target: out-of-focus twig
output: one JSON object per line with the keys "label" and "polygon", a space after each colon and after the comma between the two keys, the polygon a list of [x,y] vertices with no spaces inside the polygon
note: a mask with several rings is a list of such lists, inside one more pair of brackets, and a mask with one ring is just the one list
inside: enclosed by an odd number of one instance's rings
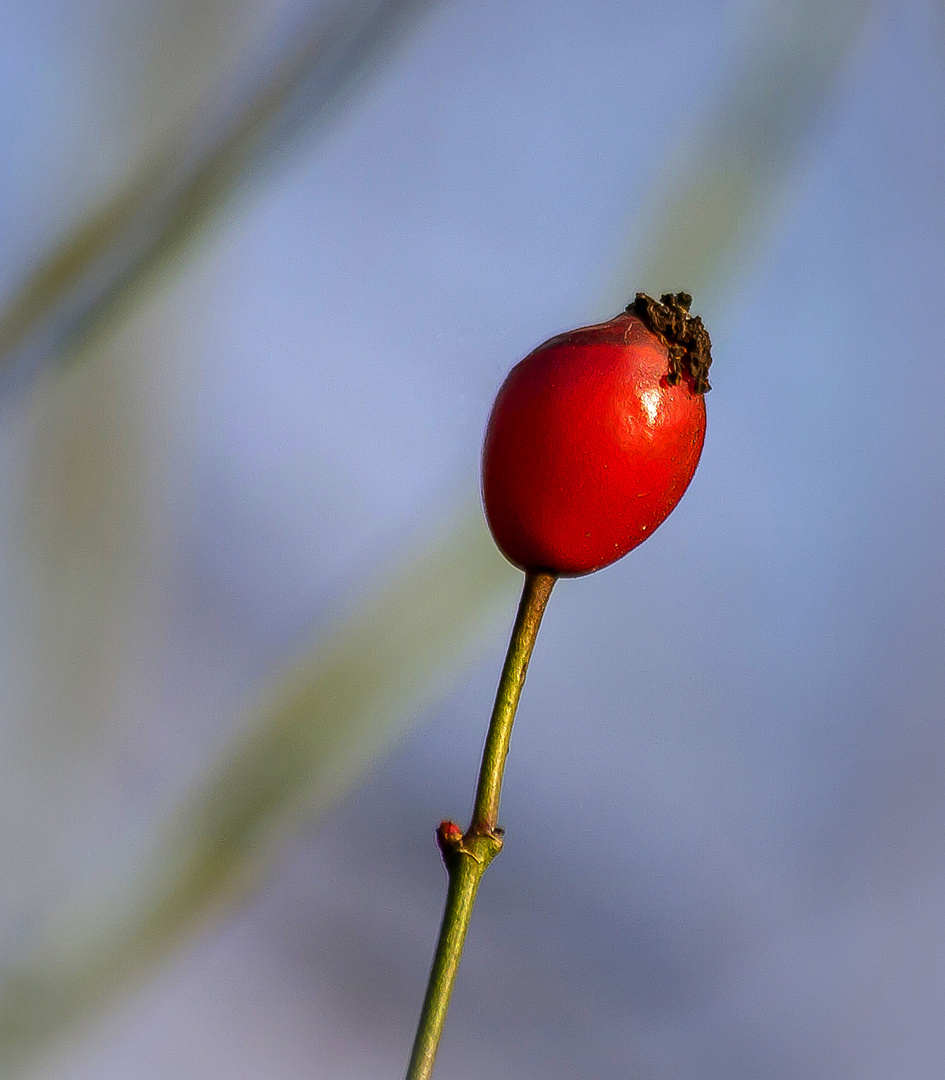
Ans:
{"label": "out-of-focus twig", "polygon": [[234,193],[264,168],[272,166],[298,135],[323,126],[358,86],[389,54],[434,0],[346,0],[312,16],[250,87],[235,91],[237,102],[224,109],[210,102],[197,112],[189,125],[160,149],[152,151],[108,200],[87,213],[14,292],[0,316],[0,374],[17,384],[27,380],[44,361],[58,360],[105,322],[134,288],[140,288],[154,270],[169,263],[227,203]]}
{"label": "out-of-focus twig", "polygon": [[703,110],[695,110],[693,130],[655,189],[640,242],[615,285],[612,302],[617,307],[641,289],[656,295],[682,288],[698,298],[701,310],[711,309],[720,293],[729,291],[750,256],[764,240],[778,216],[779,205],[805,146],[832,97],[839,74],[862,36],[860,31],[872,4],[865,0],[787,0],[767,5],[765,30],[747,49],[719,98]]}
{"label": "out-of-focus twig", "polygon": [[56,911],[19,957],[9,957],[0,980],[0,1075],[11,1077],[44,1043],[112,997],[120,986],[154,964],[214,908],[240,894],[262,872],[277,840],[297,818],[324,808],[358,776],[412,716],[461,667],[489,624],[498,623],[504,603],[514,592],[519,574],[495,551],[480,515],[464,515],[446,535],[401,566],[390,566],[388,580],[352,616],[275,679],[246,718],[243,740],[226,754],[201,786],[113,871],[99,876]]}

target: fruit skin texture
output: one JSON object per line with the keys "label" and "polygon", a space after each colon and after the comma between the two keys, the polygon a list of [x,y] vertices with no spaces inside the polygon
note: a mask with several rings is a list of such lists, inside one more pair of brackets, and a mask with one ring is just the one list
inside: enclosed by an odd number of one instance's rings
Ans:
{"label": "fruit skin texture", "polygon": [[578,576],[598,570],[619,559],[647,538],[672,511],[689,485],[701,455],[705,433],[704,379],[671,371],[669,348],[664,338],[649,328],[640,316],[629,309],[608,322],[571,331],[546,341],[512,369],[496,398],[486,432],[483,453],[482,486],[484,509],[496,543],[510,561],[526,571],[546,571],[562,576]]}

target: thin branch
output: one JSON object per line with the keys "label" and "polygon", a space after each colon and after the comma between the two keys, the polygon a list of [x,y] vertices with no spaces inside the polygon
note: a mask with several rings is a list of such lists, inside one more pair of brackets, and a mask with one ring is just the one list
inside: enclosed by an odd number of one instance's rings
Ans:
{"label": "thin branch", "polygon": [[436,833],[449,878],[447,900],[407,1074],[405,1080],[429,1080],[445,1021],[475,900],[483,874],[502,847],[502,832],[497,825],[501,787],[513,724],[533,647],[556,577],[547,573],[528,573],[526,579],[496,697],[482,759],[472,822],[465,835],[454,822],[442,822]]}

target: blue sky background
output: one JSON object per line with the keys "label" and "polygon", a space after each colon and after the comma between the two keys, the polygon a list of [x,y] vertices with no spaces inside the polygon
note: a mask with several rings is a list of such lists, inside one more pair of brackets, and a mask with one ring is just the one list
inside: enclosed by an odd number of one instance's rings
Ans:
{"label": "blue sky background", "polygon": [[[945,300],[945,21],[940,5],[921,2],[848,9],[851,43],[828,96],[728,262],[694,298],[716,346],[705,455],[689,493],[653,539],[611,570],[557,587],[535,654],[509,761],[502,815],[508,843],[484,882],[437,1072],[438,1080],[597,1077],[607,1080],[931,1077],[945,1055],[944,925],[945,457],[941,329]],[[404,551],[439,535],[477,498],[479,441],[493,395],[510,364],[552,333],[614,314],[659,225],[663,194],[713,136],[713,117],[767,35],[787,34],[791,4],[534,2],[436,6],[318,136],[300,140],[238,195],[197,246],[73,367],[8,393],[0,420],[4,834],[3,955],[17,956],[38,917],[101,866],[120,865],[123,845],[200,779],[238,729],[241,706],[265,677],[366,593]],[[441,817],[465,818],[514,600],[510,593],[457,679],[415,707],[412,726],[325,815],[300,818],[251,892],[124,988],[118,1002],[53,1040],[22,1074],[41,1080],[398,1076],[406,1059],[446,887],[431,833]],[[240,61],[284,40],[302,8],[244,1],[197,5],[59,2],[41,8],[10,2],[0,20],[2,286],[9,292],[68,224]]]}

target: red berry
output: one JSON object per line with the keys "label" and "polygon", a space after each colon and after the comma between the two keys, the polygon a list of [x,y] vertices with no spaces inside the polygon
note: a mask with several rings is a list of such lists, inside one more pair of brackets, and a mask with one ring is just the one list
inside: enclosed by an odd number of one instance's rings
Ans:
{"label": "red berry", "polygon": [[625,311],[608,322],[571,331],[546,341],[511,370],[496,399],[485,436],[482,476],[484,508],[494,539],[508,559],[523,569],[572,576],[590,573],[614,562],[646,539],[671,512],[691,481],[703,448],[710,340],[700,318],[689,316],[690,296],[665,294],[659,303],[641,293]]}

